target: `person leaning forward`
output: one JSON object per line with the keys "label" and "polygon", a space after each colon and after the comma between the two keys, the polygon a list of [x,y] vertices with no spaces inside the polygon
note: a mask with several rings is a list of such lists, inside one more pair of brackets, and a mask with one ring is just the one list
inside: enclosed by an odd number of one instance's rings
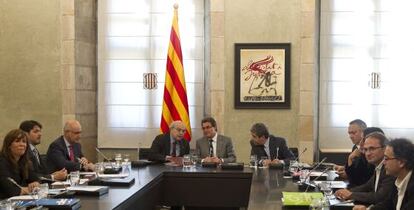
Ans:
{"label": "person leaning forward", "polygon": [[255,123],[250,130],[252,138],[250,141],[251,147],[251,155],[256,155],[259,159],[263,157],[267,157],[267,159],[263,160],[261,164],[265,166],[271,163],[280,163],[284,164],[285,162],[289,162],[289,160],[294,159],[294,156],[287,146],[286,141],[284,138],[274,136],[269,134],[267,127],[262,123]]}
{"label": "person leaning forward", "polygon": [[165,134],[161,134],[155,137],[152,143],[151,148],[151,152],[149,156],[149,160],[152,161],[164,163],[165,162],[172,162],[177,164],[181,164],[181,157],[190,152],[189,142],[185,139],[184,140],[184,135],[186,131],[186,128],[184,123],[180,121],[175,121],[170,124],[169,132]]}

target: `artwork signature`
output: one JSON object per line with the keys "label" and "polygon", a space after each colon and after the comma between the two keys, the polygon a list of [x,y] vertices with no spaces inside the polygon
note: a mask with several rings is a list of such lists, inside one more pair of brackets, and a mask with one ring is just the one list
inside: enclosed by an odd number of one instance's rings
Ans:
{"label": "artwork signature", "polygon": [[[278,91],[276,85],[278,80],[278,76],[281,75],[281,70],[283,70],[280,64],[276,62],[272,55],[268,55],[263,59],[255,61],[253,60],[249,60],[248,64],[242,68],[243,76],[242,75],[243,80],[250,83],[248,93],[254,96],[261,96],[260,99],[263,100],[270,100],[272,101],[277,100],[281,100],[284,98],[280,95],[278,95]],[[246,96],[249,101],[253,101],[257,100],[257,97],[253,97],[250,99],[251,96]]]}

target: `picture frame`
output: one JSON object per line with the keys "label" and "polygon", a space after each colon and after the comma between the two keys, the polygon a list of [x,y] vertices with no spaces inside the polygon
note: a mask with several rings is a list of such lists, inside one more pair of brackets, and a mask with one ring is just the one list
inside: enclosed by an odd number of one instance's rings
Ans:
{"label": "picture frame", "polygon": [[290,109],[290,67],[291,43],[235,43],[235,109]]}

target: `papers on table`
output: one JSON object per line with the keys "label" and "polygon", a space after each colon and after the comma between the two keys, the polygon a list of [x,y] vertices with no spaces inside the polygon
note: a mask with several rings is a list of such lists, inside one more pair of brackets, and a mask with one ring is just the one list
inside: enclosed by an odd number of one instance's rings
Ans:
{"label": "papers on table", "polygon": [[119,174],[98,174],[98,177],[101,178],[124,178],[129,176],[129,173],[121,173]]}
{"label": "papers on table", "polygon": [[325,183],[329,186],[334,189],[339,189],[346,188],[348,184],[343,181],[314,181],[317,186],[321,185],[321,183]]}
{"label": "papers on table", "polygon": [[9,198],[8,200],[32,200],[37,199],[37,196],[27,195],[22,195],[18,196],[14,196]]}
{"label": "papers on table", "polygon": [[67,189],[73,191],[79,191],[92,192],[99,191],[99,190],[107,187],[104,186],[70,186],[72,187],[68,187]]}

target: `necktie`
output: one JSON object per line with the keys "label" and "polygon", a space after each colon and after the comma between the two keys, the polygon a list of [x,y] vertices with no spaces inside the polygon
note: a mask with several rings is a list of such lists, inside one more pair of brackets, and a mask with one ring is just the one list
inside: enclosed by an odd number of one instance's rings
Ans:
{"label": "necktie", "polygon": [[173,146],[172,151],[172,152],[171,156],[174,157],[176,157],[176,149],[177,141],[174,140],[172,144],[172,148]]}
{"label": "necktie", "polygon": [[213,148],[213,141],[211,138],[209,141],[209,156],[212,157],[213,157],[214,153]]}
{"label": "necktie", "polygon": [[38,151],[35,147],[32,151],[34,156],[35,156],[36,159],[39,164],[40,164],[39,152]]}
{"label": "necktie", "polygon": [[73,147],[71,144],[69,147],[69,159],[74,162],[75,161],[74,150],[73,152]]}

